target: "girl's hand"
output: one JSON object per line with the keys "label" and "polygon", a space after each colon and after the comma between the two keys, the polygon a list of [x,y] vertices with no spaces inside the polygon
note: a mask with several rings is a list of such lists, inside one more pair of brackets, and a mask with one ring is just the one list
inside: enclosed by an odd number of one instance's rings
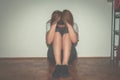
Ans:
{"label": "girl's hand", "polygon": [[60,19],[61,18],[57,18],[52,24],[52,26],[56,26],[58,22]]}
{"label": "girl's hand", "polygon": [[64,22],[67,28],[72,27],[71,24],[70,24],[66,21]]}

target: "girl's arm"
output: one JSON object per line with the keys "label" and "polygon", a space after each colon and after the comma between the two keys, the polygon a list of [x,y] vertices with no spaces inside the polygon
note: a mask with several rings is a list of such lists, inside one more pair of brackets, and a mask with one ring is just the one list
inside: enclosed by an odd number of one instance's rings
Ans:
{"label": "girl's arm", "polygon": [[67,26],[70,38],[72,42],[72,43],[76,44],[78,41],[78,33],[74,31],[76,30],[73,29],[73,25],[72,27],[69,23],[66,22],[66,26]]}
{"label": "girl's arm", "polygon": [[51,26],[50,24],[50,29],[51,30],[47,31],[46,36],[46,41],[47,45],[50,45],[53,41],[56,28],[57,22],[54,22]]}

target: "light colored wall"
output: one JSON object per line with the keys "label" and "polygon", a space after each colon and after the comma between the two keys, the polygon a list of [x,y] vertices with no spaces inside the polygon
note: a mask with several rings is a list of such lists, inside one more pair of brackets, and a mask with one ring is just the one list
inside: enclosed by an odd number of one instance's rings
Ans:
{"label": "light colored wall", "polygon": [[111,3],[107,3],[107,0],[0,0],[0,57],[46,57],[47,53],[47,47],[45,42],[46,26],[46,21],[50,19],[51,15],[54,10],[58,10],[69,9],[73,14],[75,22],[78,24],[79,28],[79,42],[77,46],[78,56],[81,57],[103,57],[110,56],[111,35]]}

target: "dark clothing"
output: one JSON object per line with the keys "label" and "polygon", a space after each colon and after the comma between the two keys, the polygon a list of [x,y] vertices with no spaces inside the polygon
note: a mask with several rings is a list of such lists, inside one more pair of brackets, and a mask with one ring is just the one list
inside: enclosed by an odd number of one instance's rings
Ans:
{"label": "dark clothing", "polygon": [[60,32],[61,36],[63,36],[63,34],[68,33],[68,29],[65,27],[61,28],[57,26],[56,28],[56,32]]}

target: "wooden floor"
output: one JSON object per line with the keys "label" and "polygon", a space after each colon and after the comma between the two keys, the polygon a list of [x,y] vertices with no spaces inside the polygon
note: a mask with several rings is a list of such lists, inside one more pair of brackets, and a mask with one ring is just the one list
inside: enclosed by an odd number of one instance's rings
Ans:
{"label": "wooden floor", "polygon": [[52,73],[54,70],[54,66],[50,65],[47,60],[47,59],[43,58],[45,59],[0,59],[0,80],[120,80],[120,67],[113,65],[109,59],[87,59],[81,58],[77,60],[74,64],[69,66],[70,77],[66,78],[63,78],[55,79],[52,77]]}

